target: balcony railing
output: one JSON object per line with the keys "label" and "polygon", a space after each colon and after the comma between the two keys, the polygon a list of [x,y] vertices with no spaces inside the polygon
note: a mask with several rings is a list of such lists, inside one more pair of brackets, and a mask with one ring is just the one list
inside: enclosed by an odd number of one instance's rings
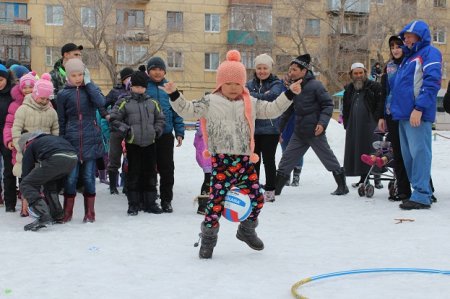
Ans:
{"label": "balcony railing", "polygon": [[272,43],[272,37],[271,32],[261,31],[252,32],[248,31],[240,30],[228,30],[227,40],[228,44],[251,46],[262,43],[266,45]]}
{"label": "balcony railing", "polygon": [[31,19],[25,20],[12,20],[8,21],[4,19],[0,19],[0,35],[5,35],[26,36],[30,36],[31,32],[31,28],[30,23],[31,23]]}
{"label": "balcony railing", "polygon": [[344,13],[366,14],[370,13],[370,0],[345,0],[342,4],[342,0],[328,0],[328,10],[332,12],[339,13],[342,9]]}

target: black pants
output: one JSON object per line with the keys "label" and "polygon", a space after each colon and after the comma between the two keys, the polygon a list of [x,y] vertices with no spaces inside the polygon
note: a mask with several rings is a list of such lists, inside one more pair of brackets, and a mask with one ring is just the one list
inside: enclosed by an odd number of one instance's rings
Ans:
{"label": "black pants", "polygon": [[122,145],[122,134],[118,132],[111,132],[110,136],[109,145],[109,162],[107,168],[107,170],[113,172],[117,172],[120,167],[121,167]]}
{"label": "black pants", "polygon": [[397,181],[397,193],[407,195],[408,199],[411,195],[411,189],[409,180],[405,168],[401,151],[398,122],[392,119],[392,116],[386,116],[386,122],[389,133],[387,138],[390,142],[393,150],[394,158],[394,170]]}
{"label": "black pants", "polygon": [[72,158],[68,157],[63,154],[56,154],[40,162],[40,165],[35,167],[28,175],[23,178],[20,184],[20,190],[23,196],[29,203],[31,205],[36,201],[41,198],[40,192],[43,185],[51,191],[57,191],[59,181],[73,171],[73,168],[77,165],[78,159],[75,153],[71,153]]}
{"label": "black pants", "polygon": [[276,151],[278,146],[279,138],[279,134],[272,135],[255,135],[254,139],[255,141],[255,147],[254,152],[259,155],[260,159],[255,165],[255,168],[259,178],[260,172],[261,160],[264,165],[265,175],[266,179],[265,190],[270,191],[275,190],[276,172],[276,163],[275,159]]}
{"label": "black pants", "polygon": [[12,172],[13,167],[12,160],[12,151],[4,146],[3,142],[0,142],[0,152],[3,159],[3,181],[4,199],[6,208],[15,208],[17,202],[16,185],[16,178]]}
{"label": "black pants", "polygon": [[156,145],[157,159],[156,161],[157,165],[157,169],[160,177],[159,186],[159,190],[161,202],[171,202],[173,198],[174,172],[175,167],[174,164],[174,138],[173,134],[169,133],[167,134],[163,134],[160,138],[156,140]]}
{"label": "black pants", "polygon": [[127,183],[127,191],[145,192],[156,191],[156,152],[155,143],[146,147],[142,147],[132,144],[126,144],[128,164]]}

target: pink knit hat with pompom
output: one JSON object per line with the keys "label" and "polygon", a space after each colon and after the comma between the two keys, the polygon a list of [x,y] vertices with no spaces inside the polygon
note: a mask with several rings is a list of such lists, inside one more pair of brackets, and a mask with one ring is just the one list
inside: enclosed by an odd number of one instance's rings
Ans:
{"label": "pink knit hat with pompom", "polygon": [[36,80],[36,73],[34,72],[29,72],[21,77],[19,82],[19,86],[21,90],[26,86],[34,87]]}
{"label": "pink knit hat with pompom", "polygon": [[39,80],[37,80],[34,86],[32,94],[34,100],[40,97],[45,98],[50,98],[51,95],[53,95],[54,89],[53,85],[51,81],[51,77],[49,73],[44,73]]}
{"label": "pink knit hat with pompom", "polygon": [[[235,83],[240,84],[243,88],[242,97],[244,101],[245,115],[250,128],[250,148],[251,152],[250,159],[251,163],[257,163],[259,159],[258,155],[254,153],[254,124],[252,116],[252,106],[248,89],[245,87],[247,79],[246,70],[245,66],[241,62],[241,56],[239,51],[235,50],[229,50],[226,55],[226,60],[221,63],[217,69],[216,82],[216,86],[212,93],[214,93],[220,90],[221,86],[226,83]],[[206,128],[206,118],[200,118],[202,125],[201,127],[206,148],[208,148],[208,136]],[[211,157],[211,153],[206,149],[203,153],[204,157],[208,158]]]}

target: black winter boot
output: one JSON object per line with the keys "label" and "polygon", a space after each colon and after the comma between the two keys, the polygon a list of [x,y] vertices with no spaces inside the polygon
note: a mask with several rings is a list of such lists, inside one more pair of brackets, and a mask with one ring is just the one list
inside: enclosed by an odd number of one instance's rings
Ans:
{"label": "black winter boot", "polygon": [[155,191],[145,191],[144,193],[143,191],[144,201],[144,212],[159,214],[163,213],[163,211],[156,201],[157,199],[157,192]]}
{"label": "black winter boot", "polygon": [[236,236],[237,238],[238,239],[244,242],[251,248],[255,250],[262,250],[264,249],[264,245],[262,241],[257,235],[255,229],[258,225],[258,220],[254,221],[248,219],[242,222],[241,222],[238,228]]}
{"label": "black winter boot", "polygon": [[128,207],[127,214],[130,216],[134,216],[138,215],[141,194],[139,192],[135,191],[129,191],[127,194],[128,203]]}
{"label": "black winter boot", "polygon": [[278,171],[276,176],[275,191],[275,196],[280,195],[283,188],[286,184],[287,181],[289,181],[290,177],[283,174],[279,172]]}
{"label": "black winter boot", "polygon": [[59,196],[58,192],[55,190],[53,191],[45,191],[45,195],[47,200],[51,216],[53,219],[55,223],[63,223],[64,215],[64,211],[59,200]]}
{"label": "black winter boot", "polygon": [[295,167],[293,171],[293,179],[291,185],[292,186],[299,186],[299,182],[301,171],[301,167]]}
{"label": "black winter boot", "polygon": [[330,194],[332,195],[344,195],[350,192],[346,184],[346,179],[344,169],[342,166],[339,170],[335,171],[333,171],[333,175],[338,186],[336,190],[335,191]]}
{"label": "black winter boot", "polygon": [[119,194],[119,192],[117,188],[118,174],[118,172],[116,171],[110,171],[108,172],[109,178],[109,182],[110,194]]}
{"label": "black winter boot", "polygon": [[201,225],[201,232],[200,236],[201,240],[201,244],[199,252],[199,257],[202,259],[208,259],[212,258],[213,250],[217,243],[219,229],[220,225],[218,223],[217,227],[213,227],[209,228],[205,226],[204,222],[202,222]]}
{"label": "black winter boot", "polygon": [[42,228],[46,227],[48,225],[52,224],[52,217],[51,217],[49,208],[42,197],[32,203],[30,203],[29,207],[33,215],[34,214],[35,215],[37,219],[33,222],[24,226],[24,230],[27,231],[37,231]]}

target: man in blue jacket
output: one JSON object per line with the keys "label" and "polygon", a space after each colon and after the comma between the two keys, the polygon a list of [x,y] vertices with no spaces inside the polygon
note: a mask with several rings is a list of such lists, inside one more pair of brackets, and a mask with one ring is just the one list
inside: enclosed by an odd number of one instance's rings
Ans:
{"label": "man in blue jacket", "polygon": [[391,112],[393,119],[399,121],[399,131],[402,153],[407,174],[414,190],[410,199],[400,204],[400,208],[405,210],[430,208],[432,192],[430,182],[432,152],[431,147],[431,140],[432,124],[435,120],[436,112],[436,99],[441,83],[442,56],[439,50],[431,45],[431,37],[428,25],[420,20],[415,20],[410,23],[400,32],[400,36],[406,46],[403,46],[404,58],[398,69],[392,92]]}
{"label": "man in blue jacket", "polygon": [[[152,57],[147,64],[147,70],[150,80],[147,87],[146,92],[150,97],[158,101],[164,113],[166,122],[163,133],[156,141],[157,163],[157,169],[160,176],[159,189],[160,187],[161,211],[154,210],[153,213],[172,213],[173,209],[171,203],[173,196],[174,174],[174,140],[176,137],[177,147],[181,146],[184,135],[184,123],[183,118],[174,111],[170,105],[168,94],[159,88],[168,82],[165,78],[166,72],[166,63],[159,57]],[[173,132],[176,133],[174,138]]]}

